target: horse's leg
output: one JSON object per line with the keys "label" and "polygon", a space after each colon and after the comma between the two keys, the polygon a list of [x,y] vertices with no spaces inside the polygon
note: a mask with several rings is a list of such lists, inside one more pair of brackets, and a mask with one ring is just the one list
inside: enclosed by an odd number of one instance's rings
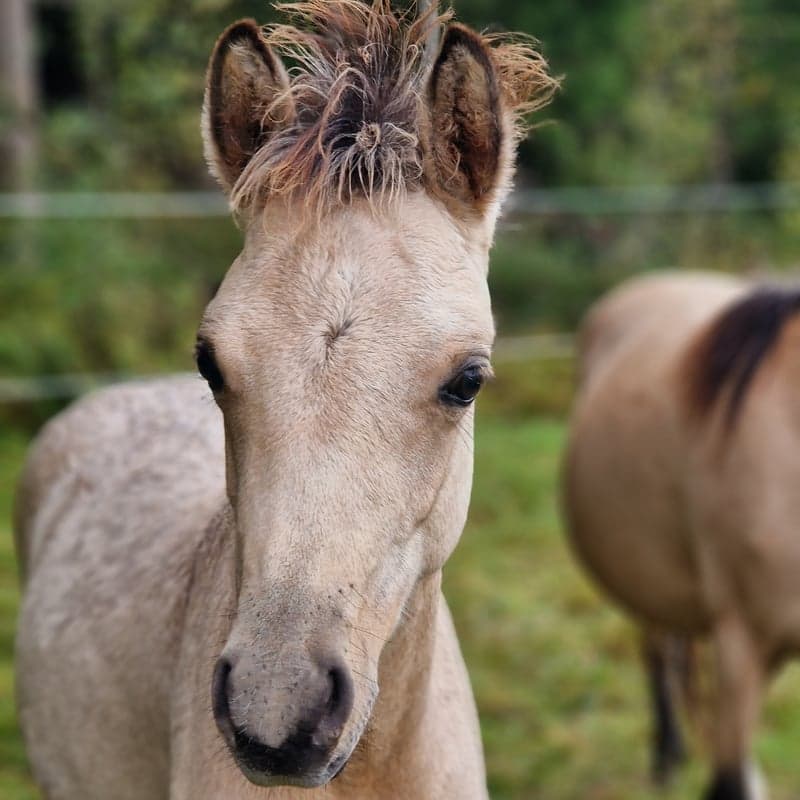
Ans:
{"label": "horse's leg", "polygon": [[652,748],[652,775],[655,783],[662,785],[668,782],[674,771],[687,757],[676,709],[676,690],[684,677],[680,672],[687,669],[688,645],[680,638],[644,631],[642,638],[642,656],[647,674],[652,708],[653,729]]}
{"label": "horse's leg", "polygon": [[760,712],[765,681],[765,666],[752,636],[740,619],[730,618],[720,623],[714,633],[717,680],[716,712],[713,724],[713,738],[714,774],[712,782],[705,796],[705,800],[766,800],[766,792],[750,758],[751,740]]}

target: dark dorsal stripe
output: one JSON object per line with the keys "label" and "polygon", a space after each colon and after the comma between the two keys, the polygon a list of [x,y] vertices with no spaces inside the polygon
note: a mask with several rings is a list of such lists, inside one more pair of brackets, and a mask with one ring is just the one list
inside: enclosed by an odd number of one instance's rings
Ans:
{"label": "dark dorsal stripe", "polygon": [[775,287],[764,287],[755,290],[726,308],[716,317],[692,347],[688,367],[689,409],[695,418],[701,419],[707,416],[721,400],[721,396],[727,390],[725,415],[728,427],[734,424],[754,377],[776,343],[784,326],[800,309],[800,290]]}

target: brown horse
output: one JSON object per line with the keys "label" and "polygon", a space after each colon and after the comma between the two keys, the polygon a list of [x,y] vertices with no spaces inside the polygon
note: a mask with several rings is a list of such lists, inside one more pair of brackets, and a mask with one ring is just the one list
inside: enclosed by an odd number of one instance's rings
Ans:
{"label": "brown horse", "polygon": [[[545,102],[555,87],[540,56],[527,44],[485,38],[445,18],[398,16],[386,0],[311,0],[283,8],[297,20],[265,32],[248,20],[225,30],[210,59],[204,116],[207,157],[245,229],[244,247],[204,315],[197,341],[197,366],[211,389],[183,378],[116,388],[87,398],[49,424],[33,448],[21,483],[16,526],[26,581],[17,646],[19,712],[34,773],[49,800],[189,800],[327,798],[486,798],[486,783],[474,700],[440,584],[442,567],[458,541],[466,516],[471,481],[473,401],[487,375],[494,332],[486,276],[496,217],[510,184],[521,112]],[[429,58],[422,46],[440,23],[442,48]],[[291,77],[277,54],[282,50],[292,58]]]}
{"label": "brown horse", "polygon": [[754,799],[765,792],[749,766],[751,740],[767,682],[781,664],[800,649],[800,538],[796,529],[799,512],[797,485],[800,478],[800,417],[797,406],[800,366],[796,356],[800,330],[800,292],[783,288],[754,288],[729,278],[698,275],[670,275],[632,281],[598,303],[589,314],[582,334],[580,387],[575,407],[565,470],[565,511],[575,549],[593,576],[648,632],[657,713],[657,756],[663,769],[681,752],[665,678],[664,648],[652,645],[661,637],[710,637],[715,655],[718,696],[713,716],[712,741],[715,775],[706,796],[710,800]]}

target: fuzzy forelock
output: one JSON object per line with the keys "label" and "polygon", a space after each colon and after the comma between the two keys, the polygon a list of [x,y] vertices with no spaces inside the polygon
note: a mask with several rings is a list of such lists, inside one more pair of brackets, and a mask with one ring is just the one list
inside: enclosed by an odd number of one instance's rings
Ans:
{"label": "fuzzy forelock", "polygon": [[[424,48],[434,28],[442,29],[452,17],[451,10],[437,15],[434,4],[426,14],[393,11],[390,0],[306,0],[275,5],[290,21],[266,28],[266,41],[291,64],[289,88],[274,99],[264,113],[264,127],[276,129],[251,159],[232,190],[231,201],[234,210],[243,210],[266,196],[302,196],[305,207],[320,210],[362,196],[375,206],[383,205],[424,184],[423,123],[425,88],[431,67]],[[548,103],[559,84],[549,73],[546,61],[536,50],[534,39],[491,35],[483,38],[492,55],[512,133],[517,138],[526,133],[525,116]]]}

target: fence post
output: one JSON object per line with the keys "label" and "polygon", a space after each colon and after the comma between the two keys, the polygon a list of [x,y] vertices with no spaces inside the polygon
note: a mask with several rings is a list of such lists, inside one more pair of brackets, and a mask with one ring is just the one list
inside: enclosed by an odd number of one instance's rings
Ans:
{"label": "fence post", "polygon": [[[35,55],[33,8],[31,0],[0,0],[0,186],[19,192],[28,192],[34,188],[38,165],[39,143],[39,91],[36,70]],[[12,229],[10,243],[12,260],[34,269],[39,260],[31,223],[20,220]]]}
{"label": "fence post", "polygon": [[36,166],[38,146],[37,118],[39,103],[34,56],[34,29],[31,3],[27,0],[1,0],[0,5],[0,118],[6,118],[5,133],[1,142],[3,153],[0,181],[9,188],[17,191],[31,189]]}

